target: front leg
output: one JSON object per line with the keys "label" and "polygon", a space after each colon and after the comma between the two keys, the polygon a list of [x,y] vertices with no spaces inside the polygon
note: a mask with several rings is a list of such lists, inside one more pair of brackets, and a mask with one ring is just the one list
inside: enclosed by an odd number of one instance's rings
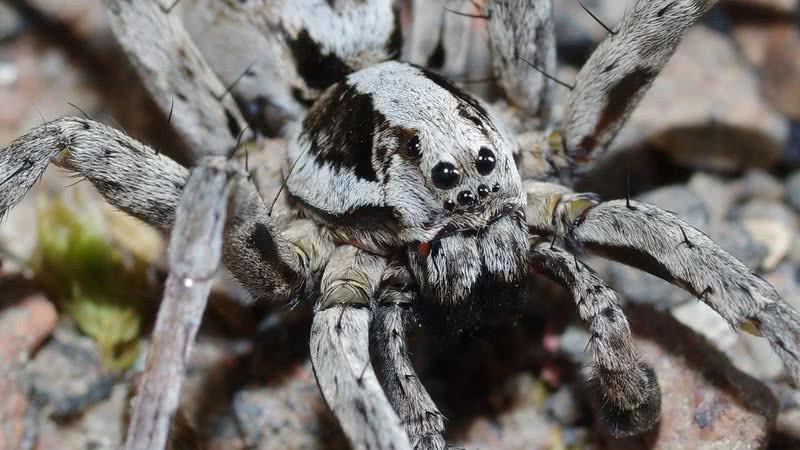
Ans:
{"label": "front leg", "polygon": [[[90,181],[111,205],[151,225],[170,231],[174,225],[179,201],[189,178],[189,170],[150,147],[112,128],[88,119],[66,117],[47,123],[28,132],[0,151],[0,218],[19,203],[45,171],[50,162]],[[275,298],[284,302],[299,292],[305,278],[305,269],[287,241],[278,231],[251,183],[240,174],[231,189],[231,199],[224,233],[223,262],[255,298]]]}
{"label": "front leg", "polygon": [[370,347],[382,385],[390,402],[404,424],[413,448],[421,450],[443,450],[447,447],[444,435],[444,417],[438,409],[415,372],[407,346],[407,330],[412,319],[412,309],[416,296],[416,285],[407,268],[398,264],[390,264],[385,273],[381,292],[379,296],[370,332]]}
{"label": "front leg", "polygon": [[634,345],[627,319],[619,305],[617,295],[589,266],[579,261],[572,254],[552,245],[550,241],[534,238],[531,250],[531,263],[533,271],[546,276],[570,292],[577,304],[581,319],[590,323],[591,337],[588,346],[591,357],[591,375],[600,395],[598,403],[602,412],[601,419],[615,437],[631,436],[651,429],[659,419],[661,396],[654,370],[640,360]]}
{"label": "front leg", "polygon": [[800,383],[800,314],[782,300],[772,286],[715,243],[707,236],[672,213],[634,200],[617,200],[602,202],[588,194],[573,194],[559,187],[549,189],[547,183],[529,183],[529,226],[539,232],[564,239],[576,249],[582,249],[653,274],[693,294],[723,317],[734,328],[745,331],[753,331],[766,337],[783,362],[789,374],[796,383]]}
{"label": "front leg", "polygon": [[486,9],[488,18],[487,32],[492,51],[492,60],[494,71],[498,78],[498,82],[508,101],[536,120],[542,128],[548,128],[553,104],[555,83],[548,76],[556,76],[556,43],[552,13],[553,8],[551,0],[508,0],[488,2]]}
{"label": "front leg", "polygon": [[386,264],[385,260],[350,246],[341,246],[334,251],[323,274],[320,289],[321,296],[316,304],[310,339],[311,360],[320,390],[351,444],[355,449],[411,449],[411,445],[399,419],[384,393],[371,364],[369,349],[369,334],[371,318],[370,303],[374,293],[380,283]]}

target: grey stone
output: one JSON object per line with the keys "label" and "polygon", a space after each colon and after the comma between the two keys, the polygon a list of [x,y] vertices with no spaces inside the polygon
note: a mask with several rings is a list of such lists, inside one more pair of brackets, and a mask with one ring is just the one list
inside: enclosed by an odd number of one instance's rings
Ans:
{"label": "grey stone", "polygon": [[572,387],[568,386],[562,386],[545,400],[544,409],[546,413],[563,425],[573,425],[577,423],[582,419],[583,415],[582,407],[578,400]]}
{"label": "grey stone", "polygon": [[694,227],[701,228],[707,225],[711,219],[706,201],[692,190],[683,185],[673,185],[664,187],[647,192],[637,197],[637,199],[643,202],[652,204],[661,208],[674,212]]}
{"label": "grey stone", "polygon": [[734,171],[752,167],[770,167],[781,158],[789,130],[787,120],[767,103],[761,95],[758,77],[752,68],[743,63],[733,42],[726,36],[699,24],[690,30],[672,58],[659,75],[615,141],[614,148],[635,147],[644,140],[654,145],[680,164],[697,168],[708,168],[718,171]]}
{"label": "grey stone", "polygon": [[724,181],[718,177],[704,172],[696,172],[690,179],[687,185],[697,196],[703,199],[708,209],[709,214],[712,221],[721,221],[727,219],[739,195],[740,188],[739,184]]}
{"label": "grey stone", "polygon": [[776,201],[769,201],[758,199],[751,199],[735,209],[734,214],[735,218],[742,221],[749,219],[776,221],[781,223],[793,229],[797,226],[797,216],[793,210],[782,202]]}
{"label": "grey stone", "polygon": [[116,376],[108,373],[104,370],[94,342],[90,338],[80,335],[70,324],[62,323],[55,330],[52,337],[40,350],[29,366],[29,374],[31,381],[33,399],[55,418],[66,418],[82,412],[90,406],[106,398],[110,393],[116,381]]}
{"label": "grey stone", "polygon": [[740,195],[745,198],[780,201],[786,196],[786,189],[780,180],[769,173],[758,169],[754,169],[747,172],[739,181],[741,186]]}
{"label": "grey stone", "polygon": [[37,440],[37,449],[76,449],[113,450],[121,448],[124,440],[124,432],[125,418],[129,404],[128,389],[124,382],[114,386],[109,396],[105,399],[92,406],[87,408],[85,412],[73,420],[56,420],[46,415],[39,418],[41,425]]}
{"label": "grey stone", "polygon": [[250,386],[235,392],[233,399],[233,411],[247,447],[260,450],[305,449],[347,449],[348,445],[327,408],[319,392],[310,363],[306,363],[295,368],[291,376],[265,386]]}
{"label": "grey stone", "polygon": [[800,171],[795,171],[787,178],[786,183],[786,189],[788,198],[790,203],[795,209],[795,210],[800,211]]}
{"label": "grey stone", "polygon": [[780,359],[772,350],[766,339],[735,331],[725,320],[704,303],[694,302],[682,305],[672,310],[672,314],[676,319],[696,332],[704,336],[726,355],[734,366],[745,373],[763,380],[768,379],[775,379],[783,374],[783,367]]}
{"label": "grey stone", "polygon": [[652,366],[658,378],[662,395],[661,420],[654,430],[640,436],[624,439],[609,439],[607,448],[631,450],[659,448],[713,449],[728,450],[736,448],[751,449],[765,448],[768,442],[769,428],[777,413],[777,404],[771,391],[758,380],[736,369],[714,345],[667,315],[642,307],[627,311],[642,359]]}
{"label": "grey stone", "polygon": [[707,235],[724,249],[740,260],[747,266],[755,270],[761,265],[768,253],[766,246],[754,240],[752,235],[743,225],[736,222],[729,221],[710,225],[708,229],[703,230]]}

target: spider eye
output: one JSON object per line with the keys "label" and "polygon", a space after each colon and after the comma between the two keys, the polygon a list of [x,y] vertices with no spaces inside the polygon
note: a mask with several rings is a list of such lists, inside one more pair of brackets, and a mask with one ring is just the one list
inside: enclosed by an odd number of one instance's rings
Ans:
{"label": "spider eye", "polygon": [[489,174],[494,170],[496,163],[496,158],[493,152],[489,149],[485,147],[481,147],[479,151],[477,160],[476,161],[476,166],[478,171],[481,175],[485,176]]}
{"label": "spider eye", "polygon": [[432,179],[435,186],[440,189],[447,190],[454,188],[458,183],[460,179],[460,174],[457,168],[453,164],[445,162],[439,162],[432,170]]}
{"label": "spider eye", "polygon": [[468,190],[464,190],[458,194],[457,199],[459,204],[463,206],[468,206],[476,204],[476,197],[472,192]]}
{"label": "spider eye", "polygon": [[405,139],[401,138],[401,151],[409,158],[416,159],[420,157],[421,151],[421,145],[419,136],[417,134],[413,134]]}
{"label": "spider eye", "polygon": [[420,140],[418,135],[413,135],[409,140],[407,144],[407,150],[410,156],[417,157],[420,155],[421,151],[420,144]]}

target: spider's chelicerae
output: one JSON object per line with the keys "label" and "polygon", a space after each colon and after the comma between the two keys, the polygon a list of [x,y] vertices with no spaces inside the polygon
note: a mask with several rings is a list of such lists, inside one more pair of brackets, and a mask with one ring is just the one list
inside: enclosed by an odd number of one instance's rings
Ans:
{"label": "spider's chelicerae", "polygon": [[[617,29],[599,46],[577,76],[557,127],[553,115],[555,50],[550,0],[495,0],[474,4],[475,15],[485,19],[496,83],[507,100],[490,106],[422,67],[396,61],[403,41],[400,2],[389,0],[266,0],[228,1],[106,0],[115,32],[148,89],[187,145],[193,166],[190,170],[121,132],[85,118],[62,118],[44,124],[14,141],[0,153],[0,215],[20,201],[51,162],[89,179],[111,204],[148,223],[171,230],[168,279],[143,380],[136,397],[126,445],[128,449],[164,449],[186,361],[220,259],[256,299],[314,302],[310,355],[322,394],[355,448],[445,448],[444,420],[412,369],[405,343],[406,325],[418,314],[424,323],[446,321],[444,329],[466,326],[482,309],[523,302],[535,278],[550,277],[573,295],[582,318],[589,321],[593,388],[602,399],[602,418],[614,435],[623,436],[647,431],[659,420],[660,392],[653,370],[639,360],[615,292],[574,255],[587,251],[650,272],[697,296],[737,328],[753,329],[767,338],[795,381],[800,380],[800,316],[780,299],[772,287],[703,234],[673,214],[633,200],[600,201],[594,194],[572,192],[569,187],[605,150],[686,32],[715,2],[711,0],[640,0],[631,5]],[[254,123],[277,129],[286,145],[271,144],[247,155],[235,152],[238,142],[256,126],[246,127],[240,104]],[[188,19],[211,24],[194,42],[184,27],[180,12]],[[225,59],[245,48],[254,61],[246,70]],[[423,20],[415,17],[413,39],[430,37]],[[412,11],[441,6],[441,2],[413,1]]]}

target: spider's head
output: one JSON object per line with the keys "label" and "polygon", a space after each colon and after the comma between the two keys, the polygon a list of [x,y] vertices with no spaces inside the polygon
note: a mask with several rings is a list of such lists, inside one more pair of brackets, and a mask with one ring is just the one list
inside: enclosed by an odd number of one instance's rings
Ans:
{"label": "spider's head", "polygon": [[289,191],[303,201],[307,210],[340,231],[345,229],[346,241],[370,248],[407,251],[412,269],[423,291],[435,300],[453,304],[475,293],[475,289],[484,286],[490,288],[498,283],[514,284],[523,276],[528,246],[527,231],[522,213],[526,201],[521,180],[513,159],[517,144],[480,102],[438,76],[408,64],[388,62],[356,72],[327,91],[308,113],[289,150],[290,161],[298,157],[298,164],[289,181]]}

